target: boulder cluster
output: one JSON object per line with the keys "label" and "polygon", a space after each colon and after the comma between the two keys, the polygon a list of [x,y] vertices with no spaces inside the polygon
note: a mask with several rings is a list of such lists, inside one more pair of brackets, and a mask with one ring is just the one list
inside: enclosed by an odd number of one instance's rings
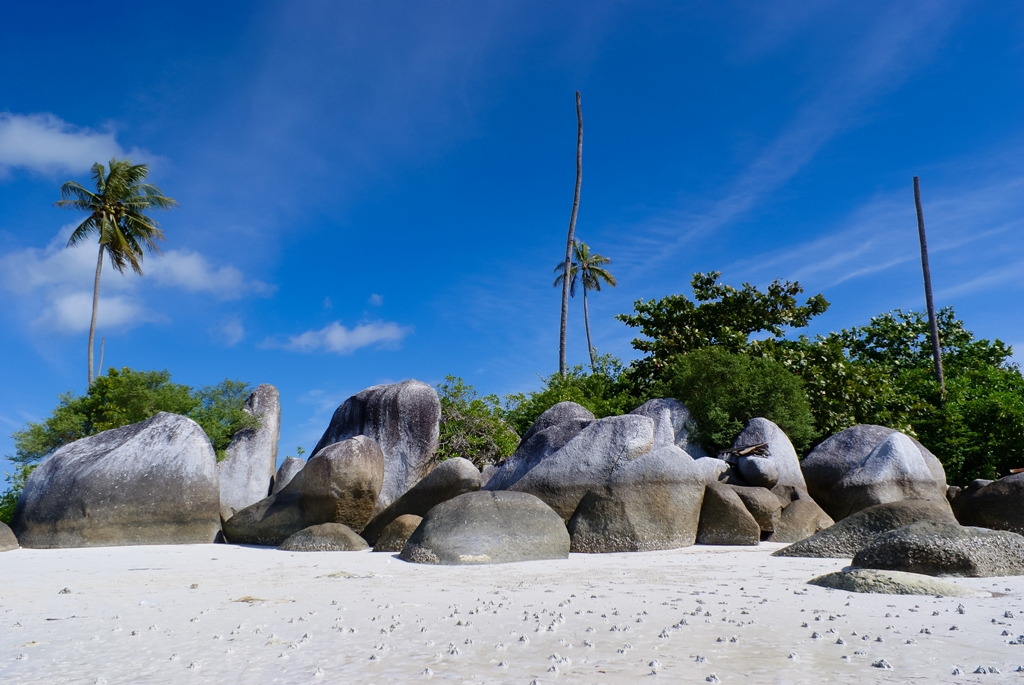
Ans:
{"label": "boulder cluster", "polygon": [[[289,457],[276,469],[281,406],[276,388],[262,384],[247,400],[245,410],[260,417],[260,428],[239,432],[219,464],[203,429],[186,417],[162,413],[140,423],[91,436],[59,448],[31,474],[16,508],[13,529],[0,525],[0,549],[223,542],[277,547],[288,551],[387,551],[411,563],[478,564],[565,558],[571,553],[638,552],[701,545],[756,545],[763,541],[792,543],[776,555],[851,558],[857,568],[941,575],[975,576],[1024,574],[1024,516],[1020,507],[1024,474],[951,489],[938,459],[916,440],[889,428],[861,424],[832,435],[802,460],[780,427],[762,417],[750,420],[731,448],[711,457],[695,443],[693,419],[684,405],[673,399],[653,399],[629,414],[602,418],[571,402],[558,403],[539,416],[511,457],[482,473],[466,458],[436,462],[440,405],[434,388],[417,381],[370,387],[340,404],[308,461]],[[863,582],[860,576],[827,581],[839,585]]]}

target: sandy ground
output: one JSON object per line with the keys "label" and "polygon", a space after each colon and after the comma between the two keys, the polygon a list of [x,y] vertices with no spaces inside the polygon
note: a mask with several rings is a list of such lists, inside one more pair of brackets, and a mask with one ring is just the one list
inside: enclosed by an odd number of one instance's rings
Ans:
{"label": "sandy ground", "polygon": [[781,545],[763,544],[755,548],[697,546],[679,550],[639,554],[573,555],[568,560],[485,566],[441,567],[408,564],[387,553],[295,553],[227,545],[166,546],[14,551],[0,554],[0,683],[110,683],[625,683],[1024,682],[1024,644],[1011,644],[1024,630],[1024,578],[957,579],[956,583],[985,592],[976,599],[855,594],[805,585],[808,578],[843,567],[844,561],[769,557]]}

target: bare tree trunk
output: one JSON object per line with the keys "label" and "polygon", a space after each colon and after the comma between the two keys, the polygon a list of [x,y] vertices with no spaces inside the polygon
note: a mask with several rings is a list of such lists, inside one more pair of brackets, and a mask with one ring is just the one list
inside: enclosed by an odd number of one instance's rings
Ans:
{"label": "bare tree trunk", "polygon": [[94,342],[98,305],[98,297],[101,271],[103,259],[104,246],[101,242],[99,250],[94,282],[94,291],[91,320],[88,339],[88,386],[91,386],[94,380],[94,369],[93,365],[94,355]]}
{"label": "bare tree trunk", "polygon": [[920,191],[919,177],[915,176],[913,180],[918,226],[927,308],[936,378],[939,384],[943,400],[945,396],[945,389],[943,369],[941,359],[941,349],[937,321],[935,315],[933,300],[931,278]]}
{"label": "bare tree trunk", "polygon": [[583,301],[584,309],[585,325],[587,340],[592,372],[594,372],[596,364],[594,352],[594,349],[591,342],[591,335],[589,325],[589,318],[587,292],[587,288],[584,282],[583,287]]}
{"label": "bare tree trunk", "polygon": [[576,109],[578,124],[577,157],[576,162],[576,177],[574,198],[568,232],[566,252],[564,268],[561,310],[559,372],[561,376],[566,376],[566,334],[568,310],[570,269],[575,226],[578,211],[581,182],[582,160],[583,124],[582,118],[580,92],[576,90]]}

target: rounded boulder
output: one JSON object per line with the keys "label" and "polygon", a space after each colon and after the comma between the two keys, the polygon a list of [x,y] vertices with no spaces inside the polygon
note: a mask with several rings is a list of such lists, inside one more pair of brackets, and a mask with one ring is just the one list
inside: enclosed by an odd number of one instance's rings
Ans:
{"label": "rounded boulder", "polygon": [[522,561],[569,558],[570,537],[561,517],[540,499],[527,493],[503,491],[480,491],[463,494],[436,506],[428,512],[399,555],[403,560],[418,563],[458,565],[505,563]]}

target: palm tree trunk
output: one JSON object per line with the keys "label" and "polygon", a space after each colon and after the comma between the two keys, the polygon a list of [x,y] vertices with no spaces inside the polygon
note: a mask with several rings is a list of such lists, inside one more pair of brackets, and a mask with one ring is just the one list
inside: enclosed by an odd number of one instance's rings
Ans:
{"label": "palm tree trunk", "polygon": [[576,90],[576,108],[578,124],[578,130],[576,176],[574,198],[568,232],[564,270],[561,309],[559,368],[560,376],[566,376],[566,334],[568,309],[570,269],[575,226],[578,210],[581,184],[583,125],[582,118],[580,92]]}
{"label": "palm tree trunk", "polygon": [[591,341],[591,335],[589,325],[589,318],[587,294],[587,288],[584,281],[583,288],[583,299],[585,322],[585,326],[587,338],[588,348],[591,364],[592,371],[594,373],[596,365],[594,351]]}
{"label": "palm tree trunk", "polygon": [[921,253],[927,308],[936,378],[940,387],[941,397],[945,398],[944,374],[941,359],[941,348],[937,323],[934,309],[931,279],[922,206],[920,194],[919,177],[915,176],[913,180]]}
{"label": "palm tree trunk", "polygon": [[101,271],[103,259],[104,246],[101,242],[99,250],[94,282],[94,290],[91,320],[88,339],[88,386],[91,386],[94,380],[94,369],[93,365],[94,355],[94,341],[96,324],[98,307],[98,297]]}

